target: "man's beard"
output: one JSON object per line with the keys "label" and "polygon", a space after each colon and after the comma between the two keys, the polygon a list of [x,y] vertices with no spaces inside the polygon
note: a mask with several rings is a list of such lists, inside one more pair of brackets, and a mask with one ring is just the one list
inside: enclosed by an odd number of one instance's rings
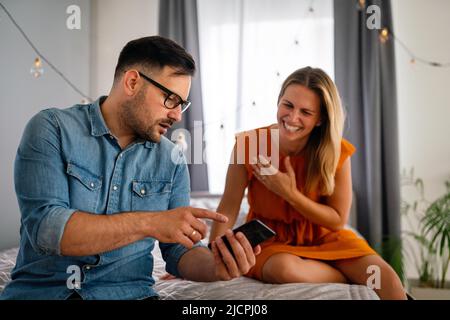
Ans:
{"label": "man's beard", "polygon": [[161,139],[161,133],[159,132],[160,124],[164,124],[170,126],[174,123],[169,119],[153,119],[149,110],[150,107],[145,107],[145,92],[142,88],[133,100],[127,102],[122,105],[120,117],[122,125],[132,131],[136,137],[145,140],[159,143]]}

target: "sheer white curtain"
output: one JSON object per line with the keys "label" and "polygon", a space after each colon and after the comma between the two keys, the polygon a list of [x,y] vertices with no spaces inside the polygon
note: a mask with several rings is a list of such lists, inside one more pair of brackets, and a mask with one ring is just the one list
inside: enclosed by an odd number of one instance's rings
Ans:
{"label": "sheer white curtain", "polygon": [[223,193],[227,167],[234,142],[235,133],[276,122],[277,97],[283,80],[293,71],[304,66],[321,67],[334,78],[334,47],[333,0],[198,0],[198,10],[202,88],[205,126],[205,159],[208,165],[208,172],[210,193]]}

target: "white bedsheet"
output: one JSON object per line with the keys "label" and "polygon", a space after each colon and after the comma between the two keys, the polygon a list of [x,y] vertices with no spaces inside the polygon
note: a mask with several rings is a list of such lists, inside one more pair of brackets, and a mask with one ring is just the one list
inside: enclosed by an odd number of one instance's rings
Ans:
{"label": "white bedsheet", "polygon": [[230,281],[208,282],[195,282],[186,280],[178,279],[160,281],[159,278],[165,274],[164,268],[165,264],[161,257],[158,246],[153,251],[155,259],[154,276],[156,280],[155,288],[160,295],[162,299],[171,300],[196,299],[223,300],[321,300],[327,299],[338,300],[378,300],[379,298],[373,290],[361,285],[333,284],[285,284],[281,285],[267,284],[261,282],[247,277],[241,277]]}
{"label": "white bedsheet", "polygon": [[18,250],[17,248],[13,248],[15,249],[11,249],[0,252],[0,295],[3,290],[6,284],[6,283],[10,281],[10,273],[15,264],[16,259]]}
{"label": "white bedsheet", "polygon": [[[157,245],[153,251],[154,259],[154,271],[153,275],[156,280],[155,289],[160,295],[162,299],[173,300],[205,299],[212,300],[286,300],[309,299],[379,299],[374,291],[365,286],[340,284],[292,284],[276,285],[266,284],[249,278],[243,277],[229,281],[224,281],[208,283],[202,282],[196,282],[179,279],[167,280],[162,281],[158,279],[165,274],[165,263],[162,258],[160,252],[159,247]],[[10,279],[10,272],[14,266],[18,249],[14,248],[6,251],[0,252],[0,294],[5,285]]]}

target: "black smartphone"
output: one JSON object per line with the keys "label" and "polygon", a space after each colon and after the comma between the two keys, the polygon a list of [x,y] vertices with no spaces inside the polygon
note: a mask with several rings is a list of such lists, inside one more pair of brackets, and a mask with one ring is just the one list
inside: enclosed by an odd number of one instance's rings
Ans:
{"label": "black smartphone", "polygon": [[[253,248],[264,241],[276,235],[275,231],[274,231],[259,220],[255,219],[248,222],[234,229],[233,232],[235,234],[238,232],[242,232],[246,237],[250,243]],[[234,256],[231,246],[228,241],[227,237],[225,235],[221,238],[227,247],[231,254]],[[211,249],[211,244],[209,243],[207,248]]]}

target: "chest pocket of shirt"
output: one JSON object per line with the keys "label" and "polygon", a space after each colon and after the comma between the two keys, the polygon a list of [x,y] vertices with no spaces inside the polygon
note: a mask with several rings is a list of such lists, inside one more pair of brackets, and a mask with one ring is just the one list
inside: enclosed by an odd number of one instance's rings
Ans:
{"label": "chest pocket of shirt", "polygon": [[172,186],[171,181],[163,180],[155,180],[151,181],[132,181],[132,193],[131,206],[132,211],[159,211],[168,209]]}
{"label": "chest pocket of shirt", "polygon": [[86,169],[73,163],[68,163],[66,171],[68,175],[70,202],[70,207],[84,211],[95,213],[97,208],[98,201],[100,196],[100,192],[102,184],[102,178],[92,173]]}

